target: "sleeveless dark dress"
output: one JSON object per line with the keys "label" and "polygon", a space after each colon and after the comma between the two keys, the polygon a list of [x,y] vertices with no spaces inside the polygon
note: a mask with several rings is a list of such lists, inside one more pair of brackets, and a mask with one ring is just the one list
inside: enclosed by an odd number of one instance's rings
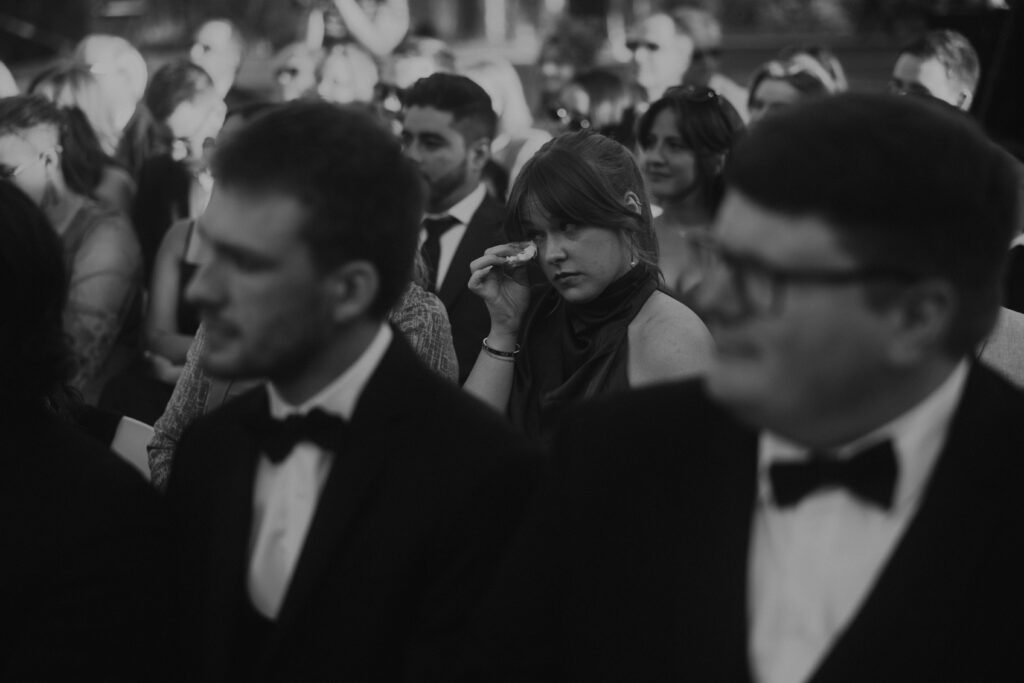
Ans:
{"label": "sleeveless dark dress", "polygon": [[611,284],[595,300],[582,304],[569,304],[550,284],[536,288],[520,335],[522,350],[516,364],[509,404],[509,416],[513,423],[530,437],[544,442],[548,441],[564,408],[572,402],[600,395],[628,389],[628,326],[657,287],[657,272],[641,263]]}

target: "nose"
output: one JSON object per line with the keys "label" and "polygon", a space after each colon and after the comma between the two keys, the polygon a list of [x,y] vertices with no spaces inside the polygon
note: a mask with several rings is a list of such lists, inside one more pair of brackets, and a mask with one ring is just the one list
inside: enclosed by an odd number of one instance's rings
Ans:
{"label": "nose", "polygon": [[214,258],[209,258],[197,268],[186,287],[185,297],[189,304],[202,310],[215,305],[220,297],[220,289],[216,275],[216,264]]}
{"label": "nose", "polygon": [[649,146],[642,149],[642,151],[645,163],[655,165],[659,165],[663,164],[665,160],[664,153],[664,147],[660,141],[655,141]]}
{"label": "nose", "polygon": [[563,239],[556,233],[548,236],[542,243],[540,256],[544,262],[550,265],[555,265],[563,262],[566,258]]}
{"label": "nose", "polygon": [[421,151],[418,144],[414,140],[410,140],[403,145],[403,149],[406,156],[412,161],[417,164],[420,164],[422,159]]}

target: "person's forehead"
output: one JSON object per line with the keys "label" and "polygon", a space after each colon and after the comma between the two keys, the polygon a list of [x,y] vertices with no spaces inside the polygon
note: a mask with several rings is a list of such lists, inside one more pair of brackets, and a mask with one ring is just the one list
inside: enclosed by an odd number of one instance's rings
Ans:
{"label": "person's forehead", "polygon": [[286,193],[263,190],[258,192],[244,188],[217,186],[201,221],[201,228],[205,237],[213,242],[263,251],[271,251],[298,235],[307,215],[306,210],[298,199]]}
{"label": "person's forehead", "polygon": [[651,124],[651,132],[656,132],[663,137],[673,136],[679,138],[679,132],[677,124],[675,112],[669,107],[663,107],[655,116]]}
{"label": "person's forehead", "polygon": [[754,98],[763,103],[793,103],[800,99],[801,94],[793,85],[783,80],[774,78],[765,78],[757,87],[754,94]]}
{"label": "person's forehead", "polygon": [[453,113],[441,110],[428,106],[412,106],[405,113],[404,127],[412,133],[434,133],[446,136],[450,136],[458,133]]}
{"label": "person's forehead", "polygon": [[811,267],[839,267],[856,265],[856,259],[841,246],[837,230],[823,218],[809,215],[792,215],[778,212],[759,205],[735,190],[728,190],[713,226],[713,232],[723,245],[730,249],[780,265]]}
{"label": "person's forehead", "polygon": [[230,26],[224,22],[218,21],[212,21],[205,24],[199,28],[195,35],[195,41],[216,49],[228,49],[233,47],[231,39],[232,31]]}
{"label": "person's forehead", "polygon": [[342,77],[347,80],[350,79],[354,66],[351,59],[343,53],[334,53],[325,60],[322,67],[322,73],[325,75],[330,74],[336,78]]}
{"label": "person's forehead", "polygon": [[898,57],[893,69],[893,78],[906,82],[915,82],[924,85],[931,85],[944,84],[949,79],[944,67],[935,57],[923,58],[908,53],[904,53]]}
{"label": "person's forehead", "polygon": [[677,36],[675,22],[667,15],[657,14],[646,19],[635,28],[632,38],[641,40],[655,44],[661,47],[668,46]]}

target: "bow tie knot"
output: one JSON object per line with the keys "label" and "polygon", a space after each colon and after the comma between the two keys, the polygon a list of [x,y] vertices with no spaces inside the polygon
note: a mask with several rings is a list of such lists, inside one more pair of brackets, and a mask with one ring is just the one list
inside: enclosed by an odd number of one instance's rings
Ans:
{"label": "bow tie knot", "polygon": [[894,497],[898,467],[896,456],[891,441],[885,441],[868,448],[846,459],[838,459],[832,454],[812,453],[808,460],[789,462],[776,462],[770,465],[768,473],[775,502],[779,507],[791,507],[814,491],[825,488],[845,488],[864,501],[874,504],[885,510],[890,509]]}
{"label": "bow tie knot", "polygon": [[276,419],[267,414],[263,414],[250,421],[250,426],[262,451],[272,463],[277,464],[285,460],[297,444],[302,441],[310,441],[325,449],[337,454],[343,449],[350,431],[349,423],[337,416],[329,414],[322,409],[316,408],[303,415],[293,414],[282,420]]}

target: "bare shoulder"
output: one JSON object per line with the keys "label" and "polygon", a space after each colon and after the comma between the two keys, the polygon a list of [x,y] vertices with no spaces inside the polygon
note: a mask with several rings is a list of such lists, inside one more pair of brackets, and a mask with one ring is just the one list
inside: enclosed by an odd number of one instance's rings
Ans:
{"label": "bare shoulder", "polygon": [[651,295],[629,326],[629,384],[634,387],[700,375],[707,369],[712,353],[712,339],[707,327],[692,310],[663,292],[658,291]]}

